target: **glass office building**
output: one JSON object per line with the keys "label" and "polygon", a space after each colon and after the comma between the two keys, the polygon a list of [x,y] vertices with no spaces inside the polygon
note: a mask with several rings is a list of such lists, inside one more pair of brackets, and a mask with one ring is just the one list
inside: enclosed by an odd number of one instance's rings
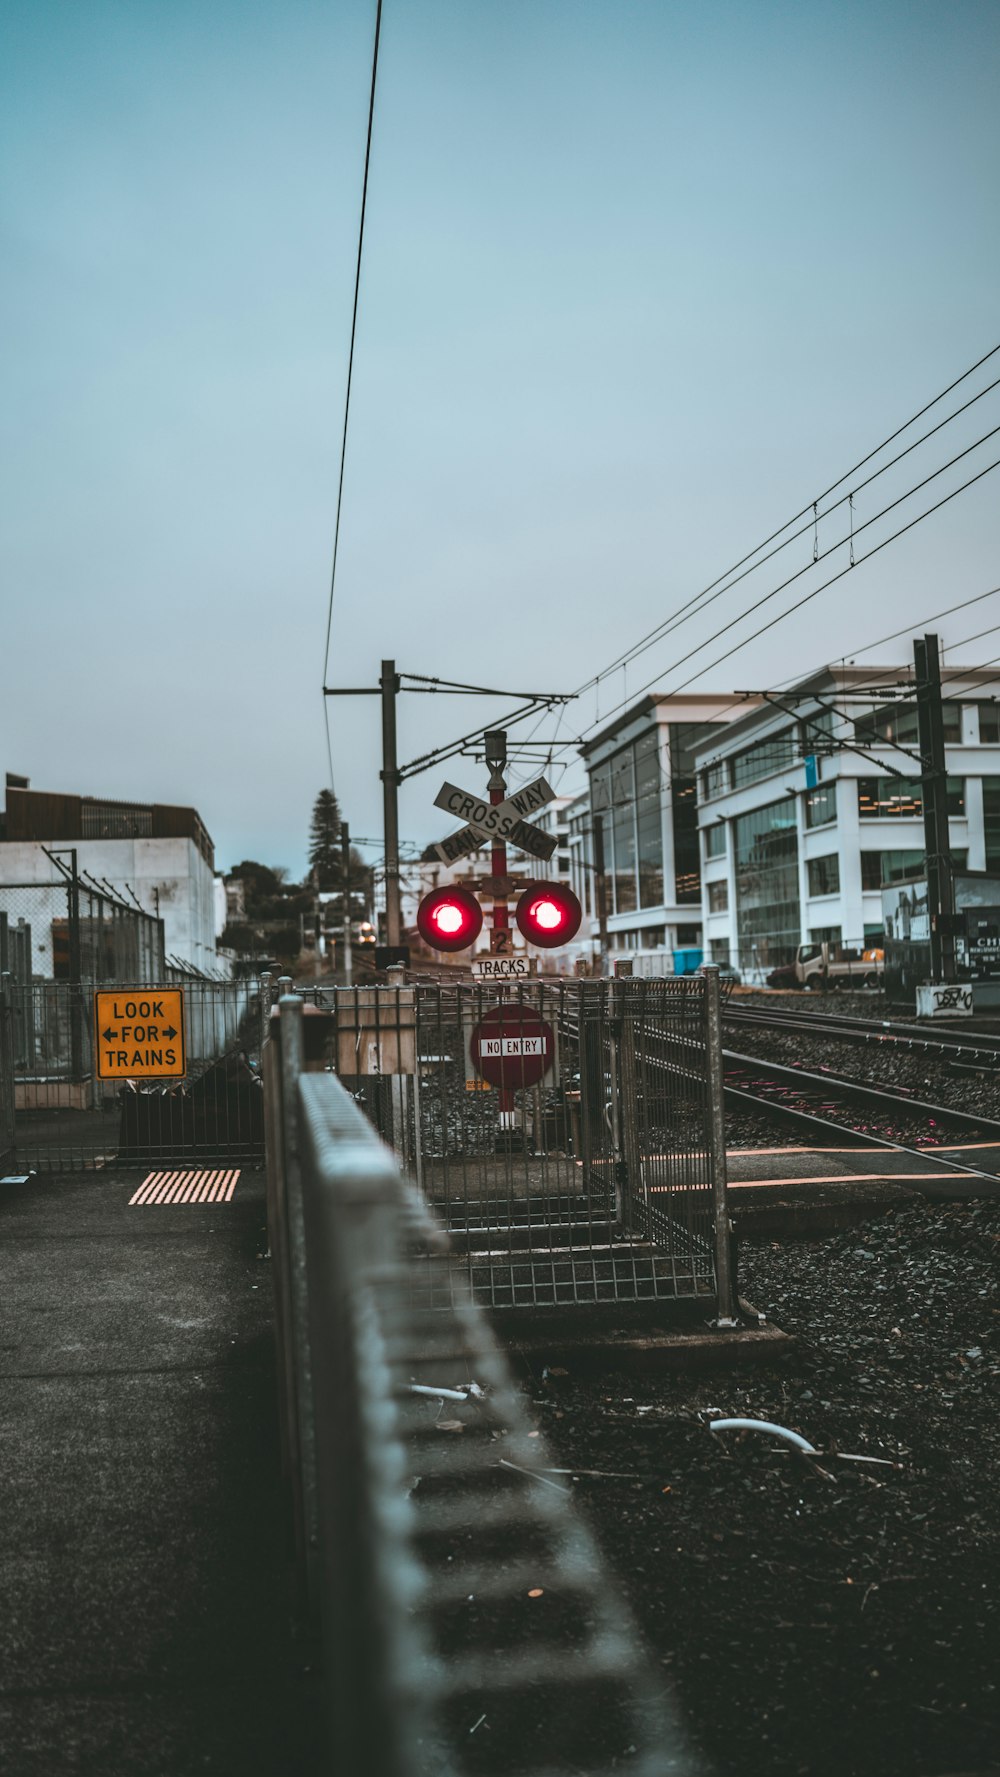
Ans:
{"label": "glass office building", "polygon": [[795,797],[788,796],[732,820],[738,948],[740,957],[754,960],[760,968],[771,968],[794,960],[801,933],[797,817]]}

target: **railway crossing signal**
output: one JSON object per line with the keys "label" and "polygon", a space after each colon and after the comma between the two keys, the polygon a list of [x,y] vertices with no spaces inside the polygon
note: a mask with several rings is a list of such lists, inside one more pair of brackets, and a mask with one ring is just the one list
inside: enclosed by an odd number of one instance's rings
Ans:
{"label": "railway crossing signal", "polygon": [[[508,900],[515,884],[507,874],[507,842],[531,854],[548,860],[558,841],[523,818],[555,800],[555,793],[542,776],[519,791],[507,794],[503,776],[506,765],[506,732],[497,730],[485,733],[485,747],[490,776],[486,797],[475,796],[446,781],[434,803],[466,821],[467,825],[434,848],[446,864],[489,843],[492,850],[492,870],[482,887],[493,896],[490,949],[498,978],[513,978],[529,971],[527,959],[513,958]],[[548,950],[568,943],[580,928],[583,908],[573,891],[559,883],[533,883],[522,893],[515,912],[516,925],[529,943]],[[467,888],[455,886],[436,890],[422,899],[417,914],[418,931],[430,948],[455,952],[472,946],[483,926],[483,914],[478,902]]]}
{"label": "railway crossing signal", "polygon": [[558,883],[537,883],[529,886],[519,899],[515,913],[516,922],[525,939],[531,944],[544,948],[553,948],[567,943],[576,935],[582,920],[581,902],[572,890]]}
{"label": "railway crossing signal", "polygon": [[460,951],[471,946],[479,935],[483,924],[483,913],[478,901],[470,891],[459,885],[436,889],[422,898],[417,913],[417,925],[421,936],[431,948],[448,952]]}

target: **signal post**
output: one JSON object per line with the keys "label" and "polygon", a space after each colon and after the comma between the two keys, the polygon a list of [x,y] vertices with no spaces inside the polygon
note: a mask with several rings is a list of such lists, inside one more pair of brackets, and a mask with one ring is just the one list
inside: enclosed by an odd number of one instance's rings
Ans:
{"label": "signal post", "polygon": [[[491,955],[509,955],[512,950],[507,894],[497,892],[506,887],[507,867],[507,851],[505,838],[499,836],[494,839],[491,850],[492,896],[492,919],[490,937]],[[484,737],[486,762],[490,771],[488,786],[491,805],[500,805],[506,798],[505,770],[507,761],[507,731],[486,731]],[[501,1128],[506,1131],[513,1127],[515,1122],[515,1103],[513,1090],[502,1086],[499,1090],[499,1107]],[[506,989],[500,988],[499,998],[504,996]]]}
{"label": "signal post", "polygon": [[[506,1144],[517,1128],[516,1091],[539,1083],[555,1060],[555,1034],[534,1005],[508,1000],[510,982],[528,977],[532,965],[527,958],[514,954],[509,899],[514,886],[508,874],[508,844],[547,862],[558,842],[526,818],[554,799],[554,793],[543,777],[508,796],[504,776],[507,763],[507,736],[504,730],[485,731],[485,756],[489,771],[487,799],[446,782],[434,802],[467,824],[434,848],[447,865],[490,844],[492,875],[480,882],[480,892],[491,901],[490,956],[472,964],[473,973],[495,985],[497,1005],[481,1015],[471,1034],[471,1059],[478,1075],[496,1089],[500,1139]],[[530,945],[550,950],[570,941],[581,924],[582,908],[572,889],[557,883],[533,882],[520,894],[515,913],[516,925]],[[471,949],[483,927],[483,911],[470,889],[458,884],[433,890],[423,898],[417,913],[418,931],[431,948],[453,952]]]}

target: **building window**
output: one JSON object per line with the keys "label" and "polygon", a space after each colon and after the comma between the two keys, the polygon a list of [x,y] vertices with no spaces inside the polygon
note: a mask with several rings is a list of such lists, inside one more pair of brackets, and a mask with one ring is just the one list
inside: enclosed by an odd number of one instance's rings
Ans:
{"label": "building window", "polygon": [[835,822],[837,817],[836,783],[817,786],[815,790],[807,791],[805,798],[806,814],[806,826],[811,829]]}
{"label": "building window", "polygon": [[568,873],[570,868],[570,859],[568,853],[558,853],[556,861],[559,873]]}
{"label": "building window", "polygon": [[732,760],[734,788],[739,788],[786,769],[796,761],[796,742],[794,730],[789,729],[780,734],[772,736],[739,754]]}
{"label": "building window", "polygon": [[730,787],[730,760],[723,759],[717,761],[702,770],[702,792],[704,800],[709,800],[726,792]]}
{"label": "building window", "polygon": [[862,890],[867,891],[878,891],[883,884],[901,881],[921,874],[924,869],[924,850],[902,850],[898,851],[861,851],[861,868]]}
{"label": "building window", "polygon": [[644,908],[663,905],[663,850],[661,804],[661,780],[658,733],[652,730],[635,743],[634,755],[639,907]]}
{"label": "building window", "polygon": [[781,963],[794,961],[801,934],[796,810],[794,799],[785,798],[733,820],[738,940],[740,956],[760,966],[774,967]]}
{"label": "building window", "polygon": [[1000,777],[984,777],[982,781],[983,797],[983,810],[985,841],[985,858],[987,870],[1000,868]]}
{"label": "building window", "polygon": [[700,856],[698,836],[696,782],[692,749],[707,731],[704,724],[671,724],[669,729],[670,791],[674,857],[676,905],[701,903]]}
{"label": "building window", "polygon": [[728,884],[725,880],[708,883],[708,905],[710,913],[720,913],[728,910]]}
{"label": "building window", "polygon": [[700,925],[679,925],[676,930],[678,948],[700,947],[702,935]]}
{"label": "building window", "polygon": [[711,939],[710,944],[710,954],[712,962],[721,965],[728,965],[730,961],[730,941],[727,937],[720,939]]}
{"label": "building window", "polygon": [[837,854],[829,854],[819,858],[807,860],[807,867],[809,894],[813,897],[839,893],[840,887],[839,860]]}
{"label": "building window", "polygon": [[995,744],[1000,743],[1000,706],[992,702],[988,703],[980,702],[978,706],[979,738],[981,744]]}
{"label": "building window", "polygon": [[[858,718],[854,725],[857,744],[870,747],[892,743],[902,746],[917,747],[919,738],[917,708],[914,703],[896,703],[873,710]],[[945,742],[957,743],[961,742],[961,704],[954,700],[944,700],[941,707]]]}
{"label": "building window", "polygon": [[726,829],[725,824],[720,822],[709,827],[705,831],[705,853],[706,859],[713,859],[726,855]]}
{"label": "building window", "polygon": [[842,929],[839,925],[810,928],[809,936],[811,943],[818,945],[825,944],[840,947],[842,939]]}
{"label": "building window", "polygon": [[[858,780],[859,817],[863,820],[895,818],[921,818],[923,813],[921,780],[917,779],[892,777],[888,778],[864,778]],[[950,818],[962,818],[965,812],[964,779],[947,777],[947,812]]]}
{"label": "building window", "polygon": [[819,755],[828,756],[837,749],[833,734],[835,722],[839,723],[843,719],[832,709],[819,709],[801,720],[799,726],[802,755]]}

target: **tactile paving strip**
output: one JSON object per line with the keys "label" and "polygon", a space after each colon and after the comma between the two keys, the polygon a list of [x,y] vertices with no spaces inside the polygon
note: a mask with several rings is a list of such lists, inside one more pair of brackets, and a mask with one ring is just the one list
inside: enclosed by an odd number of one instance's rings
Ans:
{"label": "tactile paving strip", "polygon": [[231,1199],[240,1175],[240,1169],[192,1170],[151,1172],[129,1201],[129,1206],[176,1203],[210,1203],[227,1202]]}

